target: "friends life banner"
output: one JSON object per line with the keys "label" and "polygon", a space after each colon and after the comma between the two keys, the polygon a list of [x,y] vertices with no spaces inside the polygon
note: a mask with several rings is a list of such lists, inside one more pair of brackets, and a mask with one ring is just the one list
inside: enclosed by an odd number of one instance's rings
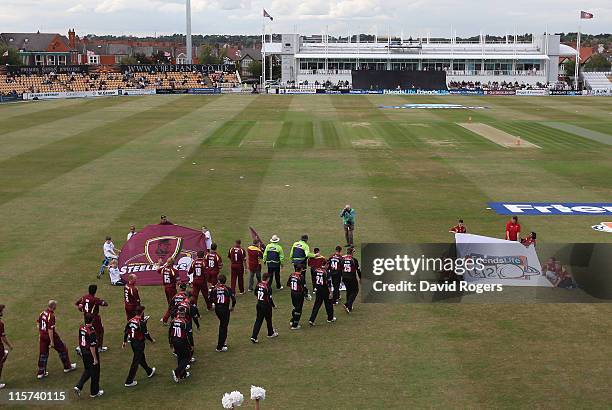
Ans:
{"label": "friends life banner", "polygon": [[205,238],[201,231],[177,225],[149,225],[133,236],[123,247],[119,256],[118,265],[124,280],[127,280],[127,276],[132,273],[137,275],[137,285],[162,285],[161,277],[157,271],[159,259],[164,262],[171,257],[175,259],[174,268],[178,270],[182,282],[187,282],[187,273],[192,261],[196,256],[197,252],[206,250]]}
{"label": "friends life banner", "polygon": [[477,235],[457,233],[455,236],[457,256],[461,258],[481,261],[473,269],[467,270],[463,275],[463,279],[467,282],[490,284],[497,284],[509,286],[529,286],[552,287],[553,285],[542,271],[542,266],[540,262],[534,245],[526,246],[518,242]]}

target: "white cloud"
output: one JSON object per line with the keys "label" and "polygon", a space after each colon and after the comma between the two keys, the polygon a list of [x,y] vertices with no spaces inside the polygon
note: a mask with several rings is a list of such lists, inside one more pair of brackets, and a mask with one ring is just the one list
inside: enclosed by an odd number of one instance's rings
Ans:
{"label": "white cloud", "polygon": [[[451,24],[459,35],[475,34],[481,30],[492,33],[512,32],[516,26],[518,32],[542,32],[546,26],[552,31],[575,31],[578,25],[577,10],[574,0],[514,0],[510,3],[498,0],[467,0],[458,4],[456,0],[221,0],[191,0],[195,33],[259,33],[261,29],[261,11],[263,7],[275,17],[271,26],[275,32],[292,32],[295,25],[303,34],[320,33],[328,26],[340,33],[378,27],[380,33],[390,27],[393,32],[417,33],[429,31],[434,35],[448,35]],[[47,31],[66,32],[68,28],[75,27],[79,33],[142,34],[183,32],[184,26],[185,0],[1,0],[0,15],[3,31]],[[608,0],[591,0],[581,7],[595,14],[595,18],[582,24],[583,31],[592,33],[609,32],[612,28],[612,2]]]}

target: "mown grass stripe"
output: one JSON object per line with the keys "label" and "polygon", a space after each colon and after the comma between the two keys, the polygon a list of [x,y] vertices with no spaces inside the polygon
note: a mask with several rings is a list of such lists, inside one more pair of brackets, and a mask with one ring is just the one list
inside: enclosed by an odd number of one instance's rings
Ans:
{"label": "mown grass stripe", "polygon": [[231,120],[226,122],[220,127],[205,141],[205,145],[214,146],[239,146],[242,141],[250,130],[257,122],[253,120],[239,120],[237,121]]}
{"label": "mown grass stripe", "polygon": [[335,125],[335,121],[326,120],[324,121],[317,122],[317,135],[319,143],[316,145],[321,145],[326,148],[339,148],[341,144],[339,135]]}
{"label": "mown grass stripe", "polygon": [[186,115],[212,100],[208,99],[195,99],[186,96],[167,103],[103,125],[24,153],[0,162],[0,204],[3,204],[59,176],[106,154],[147,133],[169,122]]}
{"label": "mown grass stripe", "polygon": [[110,107],[126,103],[130,98],[111,97],[105,98],[98,99],[90,99],[85,101],[80,105],[72,107],[68,106],[55,107],[36,112],[35,114],[23,114],[0,120],[0,135],[30,127],[32,127],[75,116],[88,112],[95,111],[105,107]]}
{"label": "mown grass stripe", "polygon": [[298,122],[294,121],[285,121],[283,124],[280,135],[275,144],[275,148],[314,148],[313,121],[302,121]]}

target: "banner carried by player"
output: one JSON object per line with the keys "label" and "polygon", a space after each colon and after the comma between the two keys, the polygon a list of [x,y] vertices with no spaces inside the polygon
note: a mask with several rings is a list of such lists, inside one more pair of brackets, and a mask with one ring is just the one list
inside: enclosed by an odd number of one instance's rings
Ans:
{"label": "banner carried by player", "polygon": [[175,259],[174,267],[178,270],[182,281],[187,281],[187,272],[197,252],[206,249],[205,238],[201,231],[177,225],[149,225],[133,236],[123,247],[118,260],[119,268],[123,276],[133,273],[137,275],[139,285],[161,285],[161,277],[157,271],[158,263],[160,259],[164,262],[171,257]]}
{"label": "banner carried by player", "polygon": [[483,236],[469,234],[457,233],[455,237],[458,258],[480,259],[484,268],[476,268],[463,274],[464,281],[491,284],[499,284],[509,286],[535,286],[552,287],[551,283],[543,274],[541,265],[534,245],[526,246],[521,243]]}

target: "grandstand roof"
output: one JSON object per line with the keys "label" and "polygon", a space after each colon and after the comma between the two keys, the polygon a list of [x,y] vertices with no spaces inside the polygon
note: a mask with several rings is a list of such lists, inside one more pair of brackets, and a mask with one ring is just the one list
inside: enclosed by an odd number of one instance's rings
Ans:
{"label": "grandstand roof", "polygon": [[57,38],[68,48],[69,41],[68,38],[57,33],[42,33],[38,32],[36,33],[0,33],[0,37],[4,43],[19,50],[22,50],[30,52],[41,51],[49,51],[49,47],[53,41]]}

